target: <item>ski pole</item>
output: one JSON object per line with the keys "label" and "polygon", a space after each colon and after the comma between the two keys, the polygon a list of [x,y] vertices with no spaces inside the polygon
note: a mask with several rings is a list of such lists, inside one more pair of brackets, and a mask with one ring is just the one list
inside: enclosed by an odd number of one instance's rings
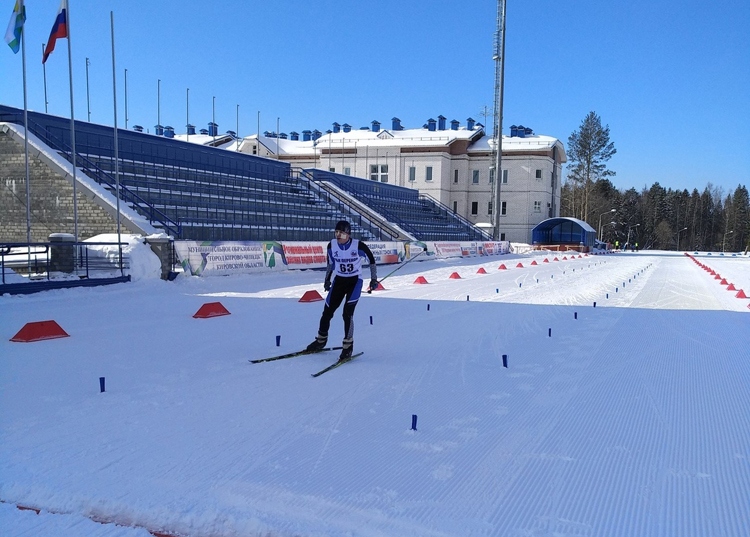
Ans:
{"label": "ski pole", "polygon": [[[410,257],[410,259],[404,263],[400,265],[384,277],[377,281],[380,283],[402,268],[407,264],[418,257],[420,255],[426,252],[428,250],[425,248],[420,252],[413,257]],[[372,290],[368,289],[367,294],[371,294]]]}

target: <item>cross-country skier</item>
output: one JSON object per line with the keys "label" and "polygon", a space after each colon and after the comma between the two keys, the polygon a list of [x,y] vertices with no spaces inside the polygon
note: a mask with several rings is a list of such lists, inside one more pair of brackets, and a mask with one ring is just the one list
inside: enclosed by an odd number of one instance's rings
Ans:
{"label": "cross-country skier", "polygon": [[348,221],[342,220],[335,225],[335,238],[327,245],[327,268],[323,288],[328,292],[315,341],[308,345],[307,351],[318,351],[326,347],[331,319],[339,306],[346,299],[343,309],[344,332],[343,347],[339,360],[347,360],[352,357],[354,329],[353,315],[363,287],[362,258],[366,257],[369,262],[370,274],[369,290],[375,290],[378,285],[375,259],[370,249],[363,241],[351,238],[351,227]]}

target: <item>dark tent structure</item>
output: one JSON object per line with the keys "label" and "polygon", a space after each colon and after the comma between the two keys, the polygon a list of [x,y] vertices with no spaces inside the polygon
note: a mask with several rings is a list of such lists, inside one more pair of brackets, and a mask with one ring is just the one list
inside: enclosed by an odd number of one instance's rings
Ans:
{"label": "dark tent structure", "polygon": [[597,232],[586,222],[575,218],[567,217],[549,218],[541,222],[532,230],[532,245],[538,249],[565,250],[575,250],[581,252],[589,252],[594,246]]}

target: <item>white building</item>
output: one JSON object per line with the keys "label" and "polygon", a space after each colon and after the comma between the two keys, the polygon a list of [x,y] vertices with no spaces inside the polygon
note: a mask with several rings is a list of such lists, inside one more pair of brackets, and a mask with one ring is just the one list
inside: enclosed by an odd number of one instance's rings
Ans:
{"label": "white building", "polygon": [[[354,131],[350,125],[334,123],[330,132],[303,131],[302,136],[295,132],[288,134],[265,133],[244,138],[238,151],[281,160],[301,168],[316,168],[416,189],[438,201],[477,225],[491,229],[494,193],[493,139],[485,134],[483,126],[469,119],[463,128],[455,119],[446,128],[446,118],[439,116],[437,120],[431,119],[420,129],[404,129],[397,118],[392,118],[392,129],[383,129],[376,120],[369,126]],[[510,136],[503,136],[502,179],[500,186],[500,240],[530,243],[533,226],[548,218],[559,216],[562,166],[567,161],[563,144],[556,138],[534,134],[530,129],[512,126]]]}

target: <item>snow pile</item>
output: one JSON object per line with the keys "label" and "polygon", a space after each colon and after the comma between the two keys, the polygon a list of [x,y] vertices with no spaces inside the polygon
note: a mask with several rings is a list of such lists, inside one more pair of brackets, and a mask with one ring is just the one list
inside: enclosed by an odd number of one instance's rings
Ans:
{"label": "snow pile", "polygon": [[[127,258],[129,267],[125,272],[131,275],[131,281],[138,281],[144,279],[161,278],[161,265],[158,257],[140,235],[120,234],[120,240],[124,244],[122,248],[123,255]],[[108,260],[113,267],[117,267],[119,259],[118,234],[102,234],[92,237],[85,242],[110,242],[112,245],[97,245],[88,247],[88,256],[97,255]],[[114,275],[120,271],[113,270]]]}

